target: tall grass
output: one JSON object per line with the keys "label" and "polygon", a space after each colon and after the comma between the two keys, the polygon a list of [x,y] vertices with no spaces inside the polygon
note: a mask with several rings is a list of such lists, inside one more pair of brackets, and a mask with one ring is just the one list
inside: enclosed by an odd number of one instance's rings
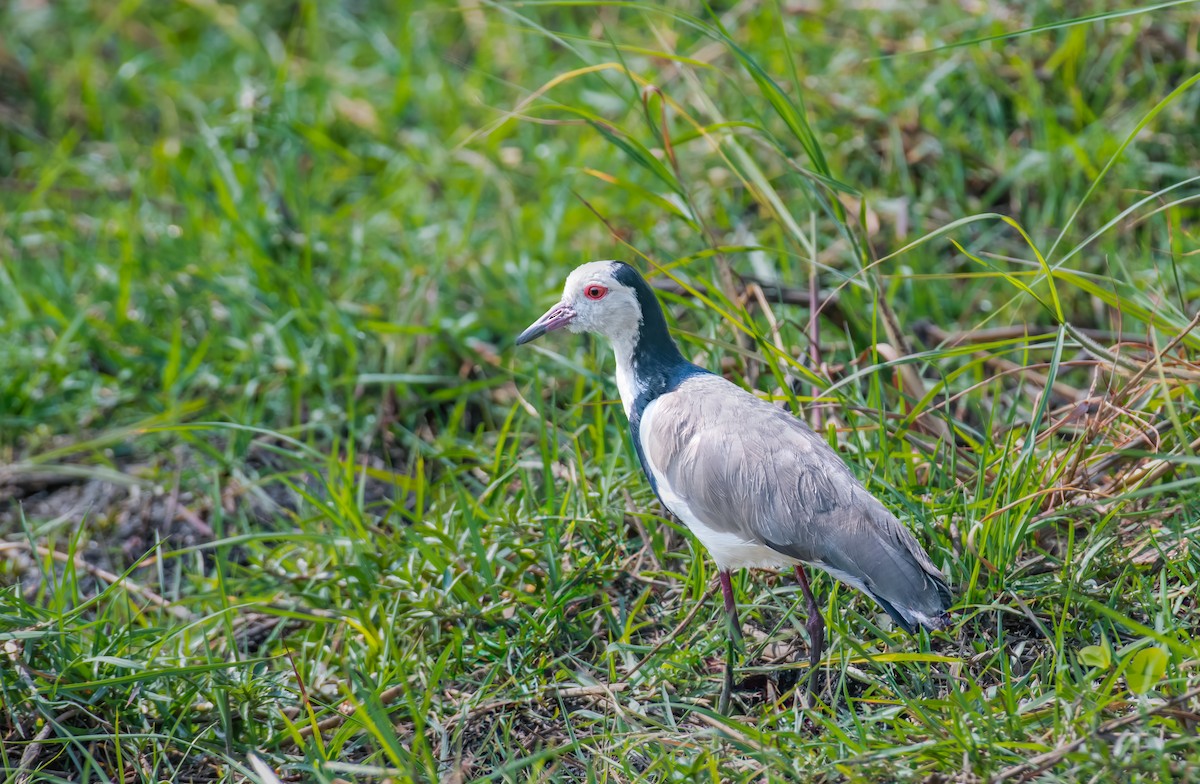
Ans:
{"label": "tall grass", "polygon": [[[1194,765],[1197,478],[1197,108],[1194,6],[1178,2],[1142,8],[1015,6],[675,3],[290,4],[27,4],[0,12],[0,487],[0,746],[6,780],[575,780],[1056,781],[1184,778]],[[615,398],[606,346],[569,337],[513,353],[510,339],[548,303],[576,262],[627,258],[654,279],[688,356],[803,415],[838,448],[870,488],[913,527],[955,586],[957,625],[948,633],[908,638],[867,599],[821,575],[814,583],[831,627],[818,705],[805,711],[791,690],[806,668],[804,621],[790,581],[764,572],[736,578],[749,648],[732,712],[716,712],[725,632],[706,554],[657,504],[642,478]]]}

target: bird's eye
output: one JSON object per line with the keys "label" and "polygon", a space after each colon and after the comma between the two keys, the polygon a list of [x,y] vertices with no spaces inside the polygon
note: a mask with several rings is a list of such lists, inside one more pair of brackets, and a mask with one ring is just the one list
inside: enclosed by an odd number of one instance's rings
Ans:
{"label": "bird's eye", "polygon": [[592,284],[585,288],[584,293],[587,298],[595,300],[600,300],[608,293],[608,289],[604,286]]}

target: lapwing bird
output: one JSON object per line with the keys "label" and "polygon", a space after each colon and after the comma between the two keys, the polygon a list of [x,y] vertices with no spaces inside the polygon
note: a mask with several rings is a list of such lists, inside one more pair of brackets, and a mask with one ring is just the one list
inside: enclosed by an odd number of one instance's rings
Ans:
{"label": "lapwing bird", "polygon": [[823,652],[825,625],[803,566],[814,566],[870,596],[907,632],[948,627],[951,593],[941,574],[911,533],[857,480],[837,453],[801,420],[723,378],[686,361],[671,336],[662,309],[651,287],[633,267],[619,261],[598,261],[579,266],[568,276],[561,301],[516,338],[518,346],[558,329],[599,334],[611,343],[616,357],[616,382],[639,459],[652,488],[665,507],[682,520],[715,560],[731,632],[721,709],[725,713],[733,686],[733,646],[740,647],[741,629],[730,578],[732,568],[793,568],[807,603],[810,665],[806,687],[808,695]]}

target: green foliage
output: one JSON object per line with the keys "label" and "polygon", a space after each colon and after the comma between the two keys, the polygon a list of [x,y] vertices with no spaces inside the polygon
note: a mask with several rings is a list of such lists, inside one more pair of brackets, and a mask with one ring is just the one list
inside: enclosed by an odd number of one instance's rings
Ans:
{"label": "green foliage", "polygon": [[1080,663],[1086,666],[1093,667],[1102,670],[1106,670],[1112,665],[1112,653],[1106,645],[1102,646],[1092,645],[1080,649],[1078,655]]}
{"label": "green foliage", "polygon": [[[1194,769],[1198,485],[1200,100],[1193,3],[896,4],[813,2],[172,3],[14,2],[0,9],[0,705],[0,757],[7,781],[260,780],[293,780],[837,781],[1104,780],[1118,766],[1128,782],[1182,779]],[[640,473],[615,396],[607,347],[568,335],[513,352],[511,338],[546,307],[576,263],[624,257],[655,278],[687,355],[805,416],[838,447],[872,491],[911,525],[955,587],[957,624],[949,633],[906,637],[868,599],[820,574],[813,582],[831,627],[819,703],[805,710],[789,689],[806,670],[804,619],[787,576],[738,575],[747,652],[732,716],[715,713],[726,634],[711,561],[678,522],[665,518]]]}
{"label": "green foliage", "polygon": [[1151,647],[1140,650],[1131,656],[1126,674],[1126,680],[1131,691],[1136,694],[1145,694],[1155,687],[1165,674],[1169,660],[1169,656],[1163,649],[1156,647]]}

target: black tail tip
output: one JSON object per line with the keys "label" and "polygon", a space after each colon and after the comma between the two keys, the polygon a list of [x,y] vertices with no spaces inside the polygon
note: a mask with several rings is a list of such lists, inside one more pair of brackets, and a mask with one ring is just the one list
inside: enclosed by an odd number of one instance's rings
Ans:
{"label": "black tail tip", "polygon": [[939,615],[931,616],[927,616],[920,619],[920,625],[929,630],[934,631],[947,629],[953,625],[953,619],[949,611],[944,611]]}

